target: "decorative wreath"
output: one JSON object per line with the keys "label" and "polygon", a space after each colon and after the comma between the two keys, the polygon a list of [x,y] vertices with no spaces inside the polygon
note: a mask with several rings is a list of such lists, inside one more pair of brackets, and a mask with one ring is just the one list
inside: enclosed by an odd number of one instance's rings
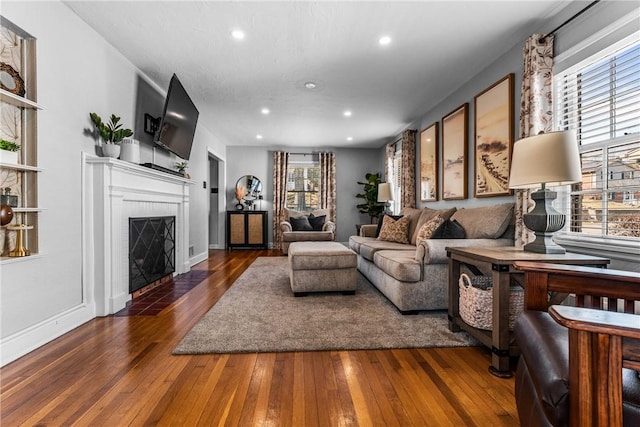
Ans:
{"label": "decorative wreath", "polygon": [[0,86],[2,89],[17,95],[20,96],[25,96],[25,88],[24,81],[16,70],[8,64],[0,61],[0,72],[5,72],[9,74],[13,79],[15,84],[15,88],[10,88],[4,85],[0,79]]}

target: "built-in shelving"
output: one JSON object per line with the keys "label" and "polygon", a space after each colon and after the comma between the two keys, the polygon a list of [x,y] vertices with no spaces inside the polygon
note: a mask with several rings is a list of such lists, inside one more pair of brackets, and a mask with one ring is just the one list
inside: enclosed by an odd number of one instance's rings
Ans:
{"label": "built-in shelving", "polygon": [[0,101],[22,108],[27,108],[37,110],[45,109],[40,105],[35,102],[2,89],[0,89]]}
{"label": "built-in shelving", "polygon": [[[11,225],[26,224],[33,227],[23,232],[23,245],[31,254],[27,256],[14,257],[0,256],[0,264],[14,263],[40,257],[39,248],[39,215],[44,209],[38,205],[38,184],[40,173],[44,170],[38,167],[37,113],[44,107],[37,103],[36,48],[36,39],[20,28],[3,17],[1,21],[2,31],[0,35],[3,46],[3,59],[15,72],[16,88],[24,85],[25,95],[21,96],[7,90],[0,89],[0,102],[3,112],[1,118],[4,139],[14,140],[20,146],[17,163],[0,162],[0,189],[9,188],[10,193],[18,196],[17,206],[12,208],[14,215]],[[7,255],[17,243],[18,235],[8,227],[2,227],[0,231],[3,245],[0,249],[0,254]]]}
{"label": "built-in shelving", "polygon": [[8,169],[11,169],[23,171],[40,172],[44,171],[44,169],[38,167],[20,164],[6,163],[0,162],[0,167]]}

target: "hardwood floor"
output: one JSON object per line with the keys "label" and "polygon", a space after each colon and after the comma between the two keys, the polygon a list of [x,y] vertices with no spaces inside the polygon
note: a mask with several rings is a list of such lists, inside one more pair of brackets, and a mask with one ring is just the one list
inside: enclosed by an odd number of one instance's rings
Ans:
{"label": "hardwood floor", "polygon": [[194,268],[213,270],[209,278],[156,316],[108,317],[95,319],[1,369],[0,409],[2,426],[110,426],[139,425],[210,426],[215,425],[276,426],[519,426],[513,395],[514,379],[499,379],[486,372],[491,357],[485,348],[451,348],[429,349],[172,356],[171,352],[180,340],[223,294],[257,256],[278,256],[276,251],[211,251],[210,258]]}

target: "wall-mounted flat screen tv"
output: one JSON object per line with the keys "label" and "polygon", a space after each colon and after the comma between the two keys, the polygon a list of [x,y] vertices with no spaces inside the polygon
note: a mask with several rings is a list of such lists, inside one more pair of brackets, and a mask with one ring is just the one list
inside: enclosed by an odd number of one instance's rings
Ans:
{"label": "wall-mounted flat screen tv", "polygon": [[156,135],[155,142],[159,145],[167,149],[183,159],[188,160],[190,155],[196,128],[199,112],[176,75],[174,74],[170,82],[168,91],[160,124]]}

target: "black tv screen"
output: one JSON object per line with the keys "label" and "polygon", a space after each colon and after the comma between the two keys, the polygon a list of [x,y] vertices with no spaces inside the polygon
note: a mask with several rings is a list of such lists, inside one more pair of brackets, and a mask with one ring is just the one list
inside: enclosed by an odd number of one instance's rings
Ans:
{"label": "black tv screen", "polygon": [[156,143],[172,152],[183,159],[188,160],[190,155],[192,145],[197,123],[199,112],[176,75],[174,74],[171,80],[165,102],[163,113],[156,137]]}

